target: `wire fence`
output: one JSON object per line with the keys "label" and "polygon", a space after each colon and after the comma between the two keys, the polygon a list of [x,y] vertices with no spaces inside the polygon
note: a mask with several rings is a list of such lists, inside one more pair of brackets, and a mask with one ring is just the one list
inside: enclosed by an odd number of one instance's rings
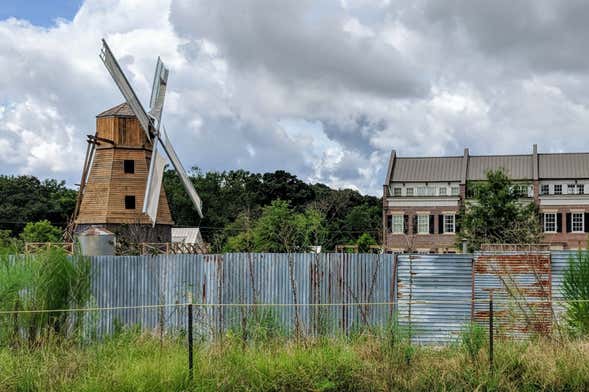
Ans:
{"label": "wire fence", "polygon": [[[534,334],[552,334],[564,329],[563,313],[567,305],[560,292],[562,276],[571,253],[561,252],[504,252],[500,254],[456,255],[331,254],[250,254],[101,257],[90,258],[91,297],[88,303],[60,308],[0,308],[0,339],[23,339],[33,342],[49,332],[86,339],[99,339],[129,329],[162,335],[175,335],[187,332],[189,314],[193,315],[193,333],[198,339],[209,340],[231,334],[248,337],[259,335],[298,337],[330,336],[383,331],[393,328],[406,334],[413,343],[444,344],[455,341],[472,322],[486,329],[492,317],[497,336],[525,337]],[[493,315],[489,314],[489,299],[494,295]],[[19,293],[24,303],[28,293]]]}

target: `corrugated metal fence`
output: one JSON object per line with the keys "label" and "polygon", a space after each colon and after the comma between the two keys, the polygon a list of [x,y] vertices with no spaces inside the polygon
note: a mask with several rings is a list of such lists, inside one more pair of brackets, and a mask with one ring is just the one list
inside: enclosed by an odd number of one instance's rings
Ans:
{"label": "corrugated metal fence", "polygon": [[[195,306],[198,330],[204,337],[232,330],[244,330],[251,321],[263,319],[291,333],[312,334],[335,332],[348,333],[368,326],[384,327],[397,320],[416,343],[440,343],[454,341],[470,320],[477,320],[484,324],[484,317],[476,317],[486,304],[472,301],[487,300],[487,288],[501,288],[501,280],[482,265],[490,266],[488,258],[477,261],[480,255],[302,254],[226,254],[222,255],[169,255],[114,257],[91,257],[93,282],[92,286],[96,307],[120,307],[186,303],[188,290],[196,303],[210,306]],[[119,325],[138,325],[147,329],[181,330],[185,328],[186,316],[183,306],[149,309],[119,309],[100,313],[94,319],[99,333],[111,333]],[[549,271],[541,270],[542,276],[514,275],[515,281],[524,280],[526,293],[534,295],[533,288],[549,288],[549,295],[538,302],[561,299],[560,289],[563,275],[572,252],[553,252],[548,262]],[[562,314],[562,306],[555,306],[554,314]]]}

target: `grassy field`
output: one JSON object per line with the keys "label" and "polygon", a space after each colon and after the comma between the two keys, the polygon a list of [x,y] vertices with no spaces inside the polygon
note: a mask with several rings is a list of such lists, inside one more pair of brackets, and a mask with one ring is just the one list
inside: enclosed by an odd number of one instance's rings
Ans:
{"label": "grassy field", "polygon": [[525,342],[496,342],[496,371],[489,373],[486,348],[462,344],[441,348],[416,347],[397,342],[393,344],[384,337],[358,336],[353,339],[322,339],[297,342],[277,339],[269,342],[243,344],[239,339],[229,337],[215,344],[195,347],[195,370],[193,383],[188,380],[186,348],[182,341],[168,339],[162,342],[154,336],[125,333],[107,341],[86,346],[55,342],[33,349],[0,348],[0,390],[5,391],[282,391],[430,391],[434,390],[470,391],[474,390],[529,391],[542,390],[589,391],[589,341],[569,341],[565,343],[542,339]]}

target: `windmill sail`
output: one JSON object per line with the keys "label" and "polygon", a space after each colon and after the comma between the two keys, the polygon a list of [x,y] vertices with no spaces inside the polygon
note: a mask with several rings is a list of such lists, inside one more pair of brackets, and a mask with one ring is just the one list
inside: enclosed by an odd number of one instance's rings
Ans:
{"label": "windmill sail", "polygon": [[160,127],[162,113],[169,71],[159,57],[158,58],[152,87],[152,91],[150,101],[150,109],[149,114],[154,118],[156,130]]}
{"label": "windmill sail", "polygon": [[149,216],[154,226],[155,225],[162,185],[164,170],[166,163],[165,159],[155,148],[151,158],[150,171],[151,180],[148,184],[144,200],[143,211],[145,213]]}
{"label": "windmill sail", "polygon": [[163,126],[160,131],[160,135],[159,137],[163,147],[170,160],[181,180],[186,190],[194,205],[197,210],[198,215],[202,218],[203,217],[202,210],[202,202],[181,163],[173,148],[171,143],[168,138]]}
{"label": "windmill sail", "polygon": [[147,214],[155,226],[165,164],[165,159],[157,151],[159,141],[181,180],[200,217],[202,218],[202,202],[191,182],[168,138],[161,123],[161,119],[169,71],[158,56],[150,101],[150,110],[147,114],[111,51],[104,38],[100,57],[129,105],[139,121],[147,136],[149,141],[153,141],[153,150],[147,182],[143,207],[143,213]]}
{"label": "windmill sail", "polygon": [[121,69],[104,38],[102,41],[103,45],[101,52],[100,57],[117,85],[120,91],[136,116],[145,132],[149,141],[151,141],[151,136],[149,128],[150,120],[142,105]]}

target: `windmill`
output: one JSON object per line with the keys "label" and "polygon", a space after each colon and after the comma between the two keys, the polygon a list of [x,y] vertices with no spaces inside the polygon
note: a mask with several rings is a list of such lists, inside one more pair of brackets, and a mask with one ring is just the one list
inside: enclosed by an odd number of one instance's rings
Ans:
{"label": "windmill", "polygon": [[[105,40],[103,38],[100,57],[126,102],[97,115],[96,135],[88,135],[89,147],[87,151],[80,187],[79,197],[74,214],[76,233],[84,230],[89,226],[102,226],[108,229],[121,225],[160,226],[164,228],[156,238],[152,235],[145,235],[143,241],[150,242],[169,242],[171,238],[170,230],[173,223],[165,195],[162,189],[163,174],[167,159],[160,153],[161,149],[174,168],[195,208],[198,215],[202,218],[202,202],[194,188],[169,139],[162,123],[162,114],[169,71],[158,56],[148,111],[146,112]],[[143,200],[141,211],[135,205],[137,197]]]}

